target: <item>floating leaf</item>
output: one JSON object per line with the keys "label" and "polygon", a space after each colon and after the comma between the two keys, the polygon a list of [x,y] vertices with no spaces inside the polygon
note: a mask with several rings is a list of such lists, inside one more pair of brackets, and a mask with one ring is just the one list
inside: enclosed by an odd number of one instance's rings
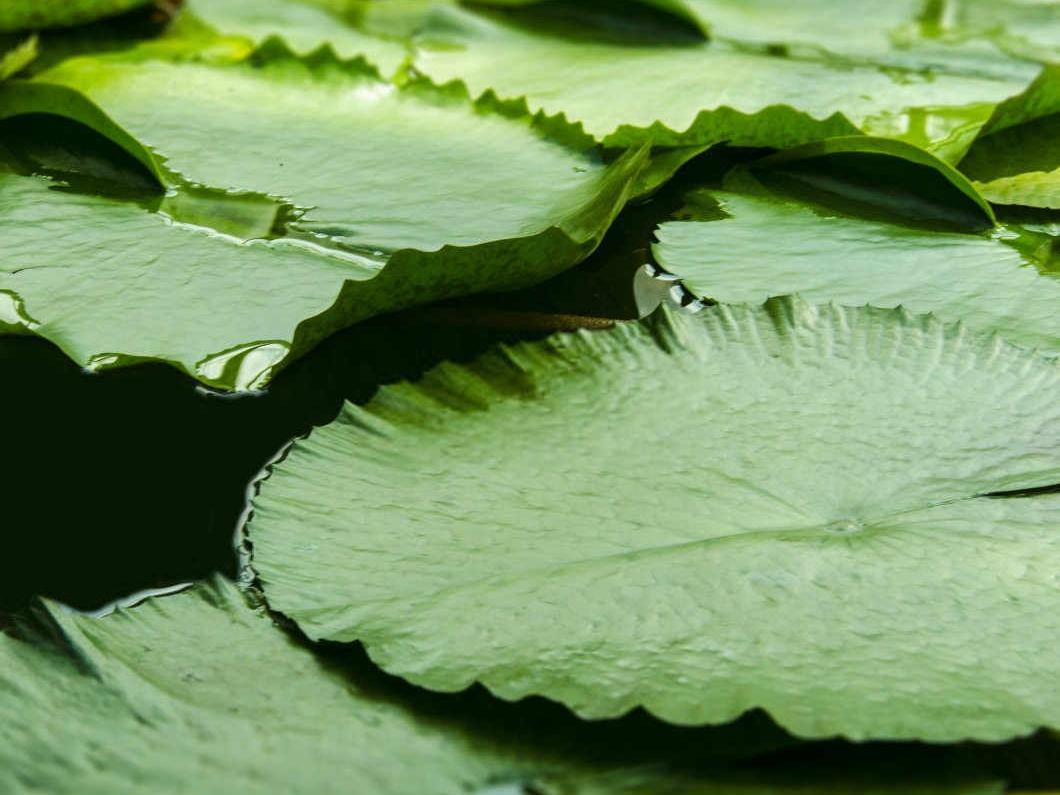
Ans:
{"label": "floating leaf", "polygon": [[688,198],[693,205],[719,205],[725,216],[720,220],[667,222],[658,229],[655,256],[662,266],[679,277],[694,295],[725,302],[761,302],[770,296],[798,293],[810,301],[885,307],[903,306],[915,312],[931,312],[949,322],[961,320],[973,328],[996,332],[1011,341],[1060,355],[1060,272],[1041,267],[1004,241],[1017,233],[1001,227],[979,234],[944,231],[852,216],[804,203],[760,188],[759,192],[699,191]]}
{"label": "floating leaf", "polygon": [[955,3],[925,3],[920,0],[895,0],[886,4],[868,0],[851,0],[838,9],[833,0],[804,0],[795,4],[781,0],[686,0],[694,15],[716,36],[755,44],[797,48],[820,48],[835,55],[912,67],[950,64],[985,70],[1018,71],[1022,60],[1056,61],[1060,54],[1060,34],[1054,2],[1030,3],[1007,0],[961,0]]}
{"label": "floating leaf", "polygon": [[718,41],[675,44],[615,42],[591,37],[584,29],[542,30],[536,18],[524,11],[488,14],[442,8],[429,15],[418,43],[414,67],[437,82],[463,81],[474,97],[490,91],[506,99],[525,98],[531,110],[563,115],[609,146],[623,146],[649,139],[660,145],[687,145],[729,141],[736,145],[787,147],[830,136],[867,132],[905,139],[920,145],[945,147],[949,138],[969,139],[985,120],[996,103],[1024,89],[1035,73],[1033,65],[1022,67],[1018,75],[986,75],[973,68],[903,69],[869,61],[854,62],[820,53],[788,58],[746,43]]}
{"label": "floating leaf", "polygon": [[[886,162],[885,169],[894,169],[901,161],[929,172],[945,181],[951,190],[960,194],[963,201],[972,205],[972,212],[980,215],[980,224],[994,225],[996,219],[992,209],[965,176],[940,158],[904,141],[866,136],[848,136],[814,142],[769,156],[761,161],[761,165],[775,168],[820,163],[822,158],[832,158],[852,155],[880,159]],[[926,193],[926,185],[920,184],[919,188]]]}
{"label": "floating leaf", "polygon": [[[900,777],[890,765],[771,764],[769,773],[706,764],[715,750],[655,726],[654,732],[683,747],[680,753],[640,734],[623,737],[617,726],[591,726],[570,720],[540,719],[541,711],[522,713],[477,707],[469,699],[449,704],[385,680],[356,658],[332,653],[323,659],[276,627],[262,609],[251,609],[234,586],[217,578],[176,596],[160,597],[101,619],[75,615],[55,604],[42,604],[32,622],[23,622],[22,641],[0,634],[0,786],[9,795],[34,792],[112,795],[176,792],[192,781],[196,791],[235,793],[326,793],[519,795],[528,791],[584,795],[671,793],[677,795],[1001,795],[1003,786],[959,762],[925,775],[904,760]],[[609,743],[624,742],[621,754]]]}
{"label": "floating leaf", "polygon": [[5,0],[0,6],[0,32],[35,29],[82,24],[97,19],[118,14],[148,4],[151,0]]}
{"label": "floating leaf", "polygon": [[401,42],[367,34],[355,27],[352,13],[338,13],[340,4],[302,0],[272,0],[263,3],[258,0],[195,0],[189,3],[189,12],[220,34],[245,37],[255,47],[274,37],[280,38],[298,54],[307,55],[323,47],[330,47],[341,59],[351,59],[360,56],[377,67],[385,75],[393,74],[406,58],[406,46]]}
{"label": "floating leaf", "polygon": [[384,388],[365,409],[349,405],[337,421],[294,445],[261,488],[248,532],[267,599],[313,638],[361,642],[381,668],[428,688],[455,692],[478,680],[507,700],[537,693],[562,702],[587,719],[617,716],[637,706],[681,724],[721,723],[759,706],[797,736],[999,740],[1060,723],[1059,661],[1052,640],[1060,629],[1060,493],[988,496],[1060,484],[1060,365],[1019,348],[900,310],[817,308],[796,298],[758,307],[725,306],[514,347],[463,366],[441,366],[420,383]]}
{"label": "floating leaf", "polygon": [[[0,290],[20,305],[25,325],[55,342],[83,365],[111,366],[159,357],[220,388],[261,386],[278,365],[338,328],[372,315],[449,296],[526,286],[562,271],[590,253],[636,186],[647,163],[646,151],[631,152],[607,167],[593,151],[576,151],[545,138],[530,121],[417,83],[399,91],[365,69],[328,60],[312,65],[284,56],[261,65],[216,66],[100,58],[69,61],[54,76],[80,86],[108,112],[60,82],[20,82],[0,87],[0,116],[55,112],[92,127],[136,156],[175,193],[161,208],[176,224],[132,204],[53,190],[39,180],[5,175],[0,192],[7,252],[0,274]],[[272,206],[277,221],[235,237],[217,216],[249,201]],[[181,198],[202,191],[188,180],[210,186],[219,197],[203,214]]]}

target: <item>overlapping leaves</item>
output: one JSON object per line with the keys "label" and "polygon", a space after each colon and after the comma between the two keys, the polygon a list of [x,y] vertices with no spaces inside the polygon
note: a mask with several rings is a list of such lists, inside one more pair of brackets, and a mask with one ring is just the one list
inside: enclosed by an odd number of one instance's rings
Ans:
{"label": "overlapping leaves", "polygon": [[664,146],[728,141],[740,146],[791,146],[830,136],[862,132],[890,135],[944,150],[961,144],[968,132],[984,122],[995,104],[1023,88],[1035,73],[1031,64],[998,75],[956,66],[924,66],[913,69],[872,61],[841,59],[824,52],[785,57],[742,41],[693,41],[665,46],[655,42],[617,42],[591,37],[582,27],[544,28],[533,14],[480,14],[442,6],[429,15],[418,37],[414,66],[437,82],[460,80],[476,95],[490,90],[504,98],[526,98],[532,109],[565,116],[608,145],[623,146],[648,139]]}
{"label": "overlapping leaves", "polygon": [[479,708],[472,702],[446,704],[385,681],[355,657],[336,655],[323,659],[276,627],[261,608],[249,608],[235,586],[216,579],[183,594],[159,599],[101,620],[72,615],[58,605],[44,603],[22,627],[22,641],[0,635],[0,786],[11,795],[35,792],[78,795],[122,795],[129,793],[223,792],[238,795],[284,792],[331,793],[516,795],[527,791],[584,795],[671,793],[675,795],[802,795],[1001,795],[1003,784],[971,766],[911,764],[896,785],[878,782],[879,765],[792,765],[777,761],[768,772],[721,765],[716,754],[723,748],[677,740],[677,731],[668,732],[671,748],[649,740],[638,743],[609,727]]}
{"label": "overlapping leaves", "polygon": [[[41,335],[90,369],[161,359],[220,389],[254,389],[334,330],[377,314],[445,298],[531,286],[587,258],[631,199],[664,193],[638,212],[659,226],[653,256],[701,302],[602,332],[558,336],[497,351],[383,390],[293,446],[260,487],[245,534],[252,565],[241,588],[219,580],[98,621],[43,602],[0,642],[0,788],[8,792],[233,792],[718,793],[1001,793],[1004,785],[959,749],[935,749],[927,777],[892,765],[805,765],[797,752],[738,769],[717,755],[747,757],[817,738],[999,742],[1059,727],[1060,548],[1058,174],[1058,13],[1048,2],[856,3],[702,0],[449,2],[445,0],[192,0],[168,28],[169,3],[73,32],[62,27],[116,15],[145,2],[7,3],[0,90],[0,331]],[[477,681],[507,700],[542,694],[589,718],[615,718],[640,707],[673,724],[727,724],[683,733],[643,717],[633,747],[615,743],[626,723],[536,719],[533,705],[500,705],[484,692],[444,697]],[[707,154],[679,179],[692,191],[665,187],[685,163]],[[343,644],[362,645],[392,680]]]}
{"label": "overlapping leaves", "polygon": [[[147,358],[170,360],[207,383],[232,389],[261,385],[276,366],[337,328],[380,312],[452,295],[525,286],[567,268],[590,252],[631,193],[646,163],[646,152],[632,150],[608,166],[592,151],[572,149],[545,138],[530,120],[420,84],[397,89],[364,67],[332,60],[302,61],[280,50],[255,65],[214,66],[120,57],[74,59],[31,82],[7,86],[0,98],[0,114],[65,114],[126,146],[175,196],[154,215],[135,205],[68,193],[35,177],[4,176],[0,199],[5,205],[9,250],[0,287],[18,307],[17,322],[54,341],[82,364],[106,365]],[[193,211],[199,184],[220,193],[211,212],[216,216],[256,198],[273,218],[258,229],[229,230]]]}
{"label": "overlapping leaves", "polygon": [[771,296],[797,293],[811,301],[886,307],[902,306],[914,312],[929,312],[947,321],[963,321],[971,327],[999,334],[1011,342],[1060,354],[1060,272],[1052,260],[1035,258],[1013,245],[1034,234],[1003,226],[982,231],[944,231],[897,220],[883,220],[847,215],[768,190],[747,174],[729,177],[733,191],[700,191],[689,196],[689,213],[714,216],[710,219],[667,222],[658,231],[655,253],[659,263],[681,279],[694,295],[724,302],[760,302]]}

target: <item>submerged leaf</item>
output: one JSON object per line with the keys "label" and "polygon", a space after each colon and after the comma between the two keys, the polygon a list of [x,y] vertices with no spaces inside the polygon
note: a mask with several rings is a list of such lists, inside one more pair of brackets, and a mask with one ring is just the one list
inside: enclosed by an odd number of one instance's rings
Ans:
{"label": "submerged leaf", "polygon": [[148,4],[152,0],[5,0],[0,5],[0,32],[35,29],[82,24],[101,18],[118,14]]}
{"label": "submerged leaf", "polygon": [[724,306],[507,349],[467,366],[443,366],[418,383],[384,388],[364,410],[350,405],[335,423],[296,443],[262,486],[248,532],[266,598],[313,638],[361,642],[379,666],[422,686],[452,692],[479,680],[504,699],[545,694],[591,719],[619,715],[639,705],[670,722],[721,723],[759,706],[797,736],[999,740],[1060,724],[1059,659],[1052,640],[1060,629],[1060,493],[988,497],[1060,483],[1060,365],[989,337],[895,310],[818,308],[793,298],[753,308]]}
{"label": "submerged leaf", "polygon": [[692,205],[718,202],[725,215],[721,220],[668,222],[659,228],[654,252],[660,264],[683,281],[694,295],[724,302],[761,302],[771,296],[798,293],[810,301],[885,307],[903,306],[914,312],[931,312],[947,322],[963,321],[973,328],[995,332],[1012,342],[1060,355],[1060,273],[1041,268],[1004,241],[1012,234],[1002,227],[982,234],[942,231],[844,215],[759,188],[758,192],[702,191],[689,196]]}
{"label": "submerged leaf", "polygon": [[[19,641],[0,633],[0,787],[6,795],[36,792],[77,795],[197,792],[255,795],[259,793],[411,795],[520,795],[528,791],[578,795],[808,795],[1000,795],[1004,787],[963,764],[930,774],[895,769],[773,764],[769,773],[702,765],[716,749],[687,742],[682,756],[651,741],[570,720],[535,720],[535,713],[477,709],[466,700],[449,704],[385,681],[357,661],[332,653],[321,659],[275,626],[263,610],[249,608],[234,586],[218,579],[178,595],[158,598],[101,619],[77,616],[54,604],[44,604]],[[618,750],[609,744],[623,739],[628,747]]]}
{"label": "submerged leaf", "polygon": [[838,59],[818,51],[790,58],[757,45],[722,40],[674,44],[616,42],[596,39],[580,28],[542,31],[532,15],[527,20],[516,14],[478,14],[442,6],[429,15],[417,45],[414,67],[437,82],[462,81],[474,97],[489,91],[507,99],[525,98],[532,110],[564,115],[610,146],[624,146],[650,139],[658,145],[694,145],[728,140],[735,145],[786,147],[826,137],[866,132],[904,139],[922,146],[947,147],[949,138],[969,139],[999,101],[1024,89],[1036,70],[1030,63],[1014,74],[984,74],[976,68],[946,67],[909,69],[867,60]]}
{"label": "submerged leaf", "polygon": [[[37,178],[4,177],[0,188],[7,253],[0,275],[0,290],[16,298],[33,331],[58,343],[82,364],[113,365],[150,357],[172,361],[205,382],[227,389],[261,385],[292,350],[296,355],[338,328],[375,314],[450,296],[527,286],[562,271],[590,253],[634,189],[647,162],[647,151],[635,151],[606,166],[593,151],[576,151],[545,138],[531,121],[418,83],[399,90],[360,67],[324,60],[315,66],[280,55],[261,66],[126,61],[119,58],[75,59],[37,81],[0,87],[0,115],[59,113],[96,129],[142,160],[175,194],[162,207],[178,224],[148,215],[141,207],[51,189]],[[249,197],[292,210],[274,224],[234,238],[216,217],[218,209]],[[193,183],[209,186],[221,197],[204,215],[178,197],[199,190]]]}

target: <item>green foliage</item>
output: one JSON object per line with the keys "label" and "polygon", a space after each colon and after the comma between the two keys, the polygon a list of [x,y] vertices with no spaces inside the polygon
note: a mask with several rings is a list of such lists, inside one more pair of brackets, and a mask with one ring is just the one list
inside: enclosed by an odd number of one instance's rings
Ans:
{"label": "green foliage", "polygon": [[433,689],[458,690],[477,680],[508,699],[543,693],[592,718],[619,716],[637,705],[678,724],[721,723],[759,706],[800,737],[1001,740],[1060,723],[1052,657],[1025,660],[1014,678],[1008,663],[1028,641],[1041,644],[1057,630],[1047,594],[1055,587],[1060,496],[993,499],[982,495],[1048,486],[1060,480],[1057,364],[975,334],[893,310],[846,310],[785,299],[755,309],[729,305],[689,317],[664,313],[647,324],[515,348],[466,367],[443,367],[417,384],[384,389],[365,409],[349,407],[337,423],[294,445],[254,502],[254,563],[269,601],[314,639],[361,641],[380,666]]}
{"label": "green foliage", "polygon": [[6,0],[0,7],[0,32],[5,32],[82,24],[101,18],[122,13],[147,4],[152,0]]}
{"label": "green foliage", "polygon": [[[0,416],[5,417],[4,568],[0,575],[0,789],[2,793],[633,795],[984,795],[1060,787],[1060,213],[1060,8],[1054,0],[805,0],[103,0],[0,3]],[[133,607],[79,614],[34,592],[95,609],[112,599]]]}

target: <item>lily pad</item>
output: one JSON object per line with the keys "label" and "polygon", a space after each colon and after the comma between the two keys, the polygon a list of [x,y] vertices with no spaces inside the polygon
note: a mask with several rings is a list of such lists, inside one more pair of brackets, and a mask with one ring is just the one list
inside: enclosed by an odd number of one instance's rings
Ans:
{"label": "lily pad", "polygon": [[867,0],[852,0],[837,7],[831,0],[806,0],[794,4],[783,0],[686,0],[691,12],[714,36],[758,44],[796,48],[817,48],[835,55],[896,65],[929,67],[949,64],[985,70],[1020,70],[1020,61],[1055,61],[1060,54],[1060,31],[1054,2],[1030,3],[1008,0],[961,0],[955,3],[924,3],[919,0],[897,0],[885,4]]}
{"label": "lily pad", "polygon": [[1060,629],[1060,494],[1044,489],[1060,482],[1060,364],[990,337],[899,310],[816,306],[788,297],[760,307],[718,306],[696,314],[665,312],[652,321],[503,349],[468,366],[442,366],[417,383],[384,388],[365,409],[349,405],[336,422],[295,443],[261,488],[247,532],[267,600],[313,638],[361,643],[381,668],[428,688],[454,692],[478,681],[506,700],[544,694],[587,718],[616,717],[638,706],[680,724],[722,723],[758,706],[799,737],[1001,740],[1060,723],[1059,662],[1052,640]]}
{"label": "lily pad", "polygon": [[771,296],[798,293],[810,301],[885,307],[903,306],[914,312],[931,312],[947,322],[963,321],[970,327],[996,333],[1013,342],[1060,355],[1060,272],[1034,261],[1005,241],[1017,233],[1000,226],[978,234],[947,231],[843,214],[768,191],[760,186],[758,191],[697,191],[688,197],[692,206],[718,207],[719,220],[670,221],[657,229],[656,260],[698,297],[727,302],[761,302]]}
{"label": "lily pad", "polygon": [[45,791],[59,795],[124,795],[189,791],[253,795],[278,792],[323,795],[366,791],[380,795],[519,795],[528,791],[585,795],[785,795],[1002,795],[1004,784],[953,758],[929,759],[903,758],[833,764],[773,762],[765,773],[720,762],[708,735],[685,736],[655,725],[654,738],[613,725],[586,725],[552,711],[501,709],[480,699],[445,701],[384,678],[357,656],[326,651],[322,656],[287,635],[230,583],[216,578],[175,596],[160,597],[100,619],[75,614],[51,602],[42,603],[21,625],[20,640],[0,633],[0,787],[10,795]]}
{"label": "lily pad", "polygon": [[[130,204],[50,189],[40,178],[3,177],[0,199],[6,207],[1,225],[8,243],[0,288],[19,308],[20,324],[56,342],[82,365],[115,366],[148,358],[169,360],[208,384],[223,388],[261,386],[278,366],[337,329],[375,314],[451,296],[523,287],[554,275],[588,256],[631,194],[642,187],[648,151],[632,151],[607,166],[593,149],[573,149],[546,136],[532,119],[417,83],[398,90],[358,63],[340,64],[328,55],[308,63],[276,51],[259,65],[216,66],[107,58],[70,60],[42,82],[13,81],[0,86],[0,116],[54,113],[94,128],[142,162],[171,192],[161,210],[177,224]],[[238,236],[217,224],[219,206],[272,205],[276,222]],[[180,200],[205,189],[219,197],[207,214],[195,212],[194,202]]]}
{"label": "lily pad", "polygon": [[588,134],[610,146],[625,146],[647,140],[667,146],[713,143],[726,140],[738,146],[793,146],[822,138],[862,132],[900,138],[923,146],[944,147],[950,137],[971,138],[999,101],[1023,90],[1035,74],[1036,65],[1027,64],[1017,75],[983,75],[980,69],[951,67],[904,69],[870,61],[853,61],[818,52],[790,58],[748,42],[719,40],[674,44],[616,42],[594,38],[581,28],[543,31],[531,12],[477,13],[442,6],[429,15],[417,42],[414,68],[437,82],[462,81],[474,97],[490,91],[505,99],[525,99],[531,109],[580,123]]}
{"label": "lily pad", "polygon": [[263,3],[258,0],[191,0],[186,11],[221,35],[244,37],[253,46],[259,46],[271,38],[281,38],[295,53],[306,55],[328,46],[342,59],[362,57],[375,66],[385,75],[392,75],[407,57],[407,47],[402,41],[367,34],[358,28],[354,12],[341,13],[343,4],[300,0],[271,0]]}
{"label": "lily pad", "polygon": [[[73,614],[54,604],[43,604],[29,635],[36,645],[0,635],[0,714],[7,716],[0,727],[0,785],[5,793],[159,793],[183,791],[191,781],[197,791],[240,793],[329,793],[370,792],[379,794],[520,792],[521,784],[548,777],[584,776],[592,792],[593,765],[542,751],[511,727],[493,726],[493,734],[476,731],[475,720],[405,697],[368,675],[362,687],[355,675],[360,666],[316,658],[313,652],[278,629],[263,610],[249,608],[235,586],[217,578],[180,595],[160,598],[100,620]],[[639,778],[658,781],[661,776],[634,770],[612,772],[622,792]]]}
{"label": "lily pad", "polygon": [[152,0],[62,0],[62,2],[52,2],[48,0],[6,0],[0,6],[0,32],[4,32],[81,24],[101,18],[115,15],[148,4]]}

